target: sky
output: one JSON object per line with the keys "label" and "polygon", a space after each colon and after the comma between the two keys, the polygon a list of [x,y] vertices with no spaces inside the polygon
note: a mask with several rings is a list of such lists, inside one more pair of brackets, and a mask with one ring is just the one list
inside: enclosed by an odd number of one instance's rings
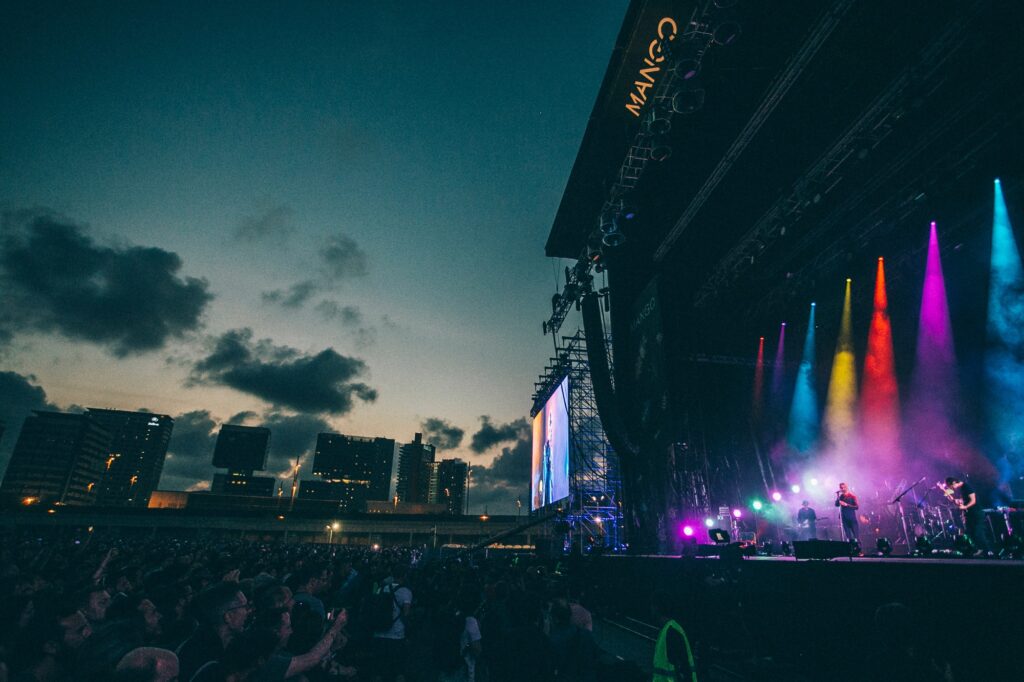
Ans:
{"label": "sky", "polygon": [[146,409],[175,416],[176,423],[161,489],[185,489],[209,478],[213,439],[221,422],[262,424],[272,427],[271,471],[284,472],[288,459],[311,450],[319,430],[408,441],[414,432],[474,464],[475,506],[507,513],[529,480],[528,416],[534,382],[553,349],[541,331],[562,266],[542,251],[625,12],[626,1],[496,3],[345,2],[249,3],[6,3],[0,14],[0,336],[0,419],[8,426],[0,444],[0,470],[5,467],[23,416],[31,409]]}

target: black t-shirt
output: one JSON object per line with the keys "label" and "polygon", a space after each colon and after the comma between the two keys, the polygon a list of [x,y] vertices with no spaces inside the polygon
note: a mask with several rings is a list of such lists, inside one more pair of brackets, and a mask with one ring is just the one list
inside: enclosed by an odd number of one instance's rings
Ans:
{"label": "black t-shirt", "polygon": [[799,511],[797,517],[798,522],[802,523],[807,522],[813,525],[816,520],[816,513],[814,509],[809,507],[802,507]]}
{"label": "black t-shirt", "polygon": [[[846,494],[840,495],[834,505],[841,508],[841,517],[849,519],[856,519],[857,517],[856,511],[859,507],[858,500],[855,494],[848,492]],[[840,502],[844,502],[847,506],[840,505]]]}
{"label": "black t-shirt", "polygon": [[975,504],[968,509],[964,510],[966,515],[973,518],[981,513],[981,508],[975,488],[968,482],[963,482],[959,489],[962,504],[968,504],[970,496],[973,494],[975,495]]}

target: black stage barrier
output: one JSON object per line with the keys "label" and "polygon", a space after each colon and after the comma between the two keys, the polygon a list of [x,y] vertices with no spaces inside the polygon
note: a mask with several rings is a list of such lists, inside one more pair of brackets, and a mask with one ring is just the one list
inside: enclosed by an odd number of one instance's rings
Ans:
{"label": "black stage barrier", "polygon": [[[755,557],[738,559],[623,556],[606,556],[584,562],[582,575],[594,608],[610,614],[650,621],[651,594],[664,591],[677,606],[677,616],[702,654],[703,664],[737,671],[737,680],[804,682],[838,679],[861,680],[891,680],[886,671],[878,668],[883,647],[908,640],[929,656],[951,663],[956,680],[1024,680],[1024,657],[1019,648],[1024,639],[1024,562],[955,560],[858,558],[829,561],[799,561],[786,557]],[[896,628],[875,628],[875,615],[877,607],[895,602],[908,606],[913,617]],[[722,547],[695,545],[695,555]]]}
{"label": "black stage barrier", "polygon": [[796,541],[792,543],[795,559],[805,559],[820,560],[851,556],[852,551],[850,543],[841,541],[810,540],[806,541]]}

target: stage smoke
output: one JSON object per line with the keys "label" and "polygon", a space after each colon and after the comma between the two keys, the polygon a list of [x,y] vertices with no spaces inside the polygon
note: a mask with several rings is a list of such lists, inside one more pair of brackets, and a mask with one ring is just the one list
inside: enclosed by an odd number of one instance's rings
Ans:
{"label": "stage smoke", "polygon": [[798,452],[806,455],[814,445],[817,437],[819,419],[817,397],[814,378],[815,338],[815,304],[811,303],[808,327],[797,377],[789,419],[788,442]]}
{"label": "stage smoke", "polygon": [[827,395],[824,424],[825,436],[829,447],[834,453],[839,463],[848,464],[854,449],[855,423],[855,407],[857,395],[857,382],[853,342],[851,308],[851,281],[847,278],[839,336],[837,342]]}
{"label": "stage smoke", "polygon": [[760,337],[759,341],[755,368],[752,405],[754,422],[756,425],[760,422],[763,411],[764,368],[764,337]]}
{"label": "stage smoke", "polygon": [[1021,416],[1024,412],[1024,309],[1024,277],[1019,250],[1015,241],[1000,182],[995,180],[995,189],[987,326],[987,342],[985,358],[985,372],[987,383],[987,415],[1002,487],[1013,477],[1021,475],[1024,470],[1024,421]]}
{"label": "stage smoke", "polygon": [[899,402],[894,357],[891,325],[889,317],[883,258],[878,258],[874,299],[874,309],[869,332],[861,396],[861,426],[859,443],[871,471],[877,475],[892,473],[902,473],[899,464],[900,455],[899,442]]}
{"label": "stage smoke", "polygon": [[959,400],[958,378],[953,338],[938,239],[936,222],[931,222],[926,267],[921,301],[914,371],[911,380],[903,438],[908,454],[921,474],[942,477],[964,471],[978,472],[980,468],[988,468],[973,448],[960,435],[956,427],[956,411]]}

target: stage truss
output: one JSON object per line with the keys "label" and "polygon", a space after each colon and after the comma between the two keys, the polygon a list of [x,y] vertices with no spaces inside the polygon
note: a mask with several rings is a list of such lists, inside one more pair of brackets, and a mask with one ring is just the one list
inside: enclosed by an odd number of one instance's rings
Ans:
{"label": "stage truss", "polygon": [[[617,457],[607,440],[599,417],[592,384],[584,334],[581,329],[572,336],[563,336],[555,354],[535,385],[535,412],[543,407],[544,402],[564,376],[569,376],[569,396],[568,400],[570,451],[569,497],[558,504],[564,512],[570,530],[567,541],[573,551],[587,552],[596,549],[618,549],[623,545],[622,530],[621,482]],[[605,346],[610,358],[611,339],[606,337]]]}

